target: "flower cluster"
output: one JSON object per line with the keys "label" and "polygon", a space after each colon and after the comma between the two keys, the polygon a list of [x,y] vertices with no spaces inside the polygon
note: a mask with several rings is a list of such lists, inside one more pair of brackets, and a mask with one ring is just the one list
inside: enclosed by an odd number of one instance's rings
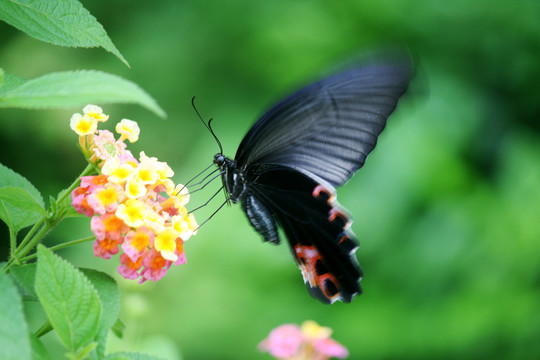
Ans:
{"label": "flower cluster", "polygon": [[272,330],[268,337],[259,344],[259,349],[263,351],[268,351],[275,359],[302,360],[326,360],[332,357],[341,358],[345,358],[349,355],[347,349],[342,345],[331,338],[331,329],[326,327],[322,327],[313,321],[306,321],[300,326],[293,324],[284,324]]}
{"label": "flower cluster", "polygon": [[120,120],[115,129],[120,135],[119,140],[115,139],[114,134],[107,130],[97,130],[98,123],[108,119],[99,106],[87,105],[83,110],[83,114],[74,114],[71,119],[71,127],[79,136],[79,144],[88,161],[98,170],[98,175],[81,177],[81,183],[71,194],[73,207],[80,213],[92,218],[91,229],[96,238],[93,248],[94,255],[108,260],[122,249],[118,271],[124,278],[156,281],[162,278],[173,263],[178,266],[186,261],[182,243],[195,234],[198,226],[193,215],[188,212],[185,206],[189,200],[189,194],[186,187],[174,184],[170,178],[174,173],[167,163],[160,161],[141,152],[138,159],[127,149],[124,140],[137,141],[140,131],[136,122],[126,119]]}

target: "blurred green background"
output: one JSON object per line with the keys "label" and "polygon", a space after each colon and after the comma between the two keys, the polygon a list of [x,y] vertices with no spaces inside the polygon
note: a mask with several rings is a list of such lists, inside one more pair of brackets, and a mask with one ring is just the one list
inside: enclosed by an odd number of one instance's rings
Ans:
{"label": "blurred green background", "polygon": [[[175,182],[184,182],[209,164],[218,148],[191,108],[190,100],[193,95],[204,118],[214,117],[214,129],[231,158],[244,134],[263,111],[289,92],[315,78],[350,55],[383,46],[405,43],[419,59],[416,77],[408,96],[402,100],[365,167],[339,191],[339,201],[354,214],[353,229],[362,243],[357,254],[365,272],[364,293],[350,304],[322,305],[308,295],[287,247],[263,244],[238,207],[224,208],[185,245],[188,264],[171,269],[163,280],[141,286],[117,276],[118,256],[109,261],[93,258],[91,243],[61,252],[73,264],[105,271],[119,280],[123,300],[122,317],[127,326],[123,340],[111,336],[109,350],[141,350],[170,359],[270,359],[255,347],[275,326],[312,319],[334,329],[334,337],[350,349],[352,359],[540,359],[540,26],[538,1],[323,1],[290,0],[256,1],[83,1],[130,63],[131,69],[103,50],[62,48],[42,43],[0,22],[0,66],[7,72],[30,79],[57,70],[98,69],[131,79],[150,93],[170,115],[165,121],[134,105],[102,105],[110,116],[109,127],[124,117],[138,121],[142,130],[141,140],[130,148],[167,161],[175,171]],[[68,185],[86,165],[69,126],[70,115],[82,109],[29,111],[1,109],[0,114],[0,162],[30,179],[47,198]],[[48,246],[90,235],[89,218],[67,219],[45,240]],[[64,354],[53,333],[45,336],[54,359]],[[194,194],[190,206],[203,203],[219,185],[216,181],[207,192]],[[44,314],[32,306],[28,309],[33,330],[40,326]],[[221,203],[219,199],[196,214],[201,222]],[[7,231],[2,227],[2,259],[6,259]]]}

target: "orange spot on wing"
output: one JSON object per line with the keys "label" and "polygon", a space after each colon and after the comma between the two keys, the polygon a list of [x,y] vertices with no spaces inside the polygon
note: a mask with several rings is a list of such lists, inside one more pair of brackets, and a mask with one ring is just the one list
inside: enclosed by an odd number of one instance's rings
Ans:
{"label": "orange spot on wing", "polygon": [[349,221],[349,218],[347,214],[346,214],[338,208],[334,207],[329,211],[329,217],[328,217],[330,221],[336,221],[334,220],[338,219],[342,220],[346,225]]}
{"label": "orange spot on wing", "polygon": [[321,197],[321,193],[326,195],[325,197],[328,204],[331,205],[335,198],[335,194],[330,190],[323,186],[324,185],[318,184],[314,189],[312,193],[312,194],[315,198],[319,198]]}
{"label": "orange spot on wing", "polygon": [[335,290],[339,289],[338,283],[335,277],[330,272],[318,273],[317,266],[318,261],[324,263],[323,258],[315,246],[303,246],[298,244],[294,247],[298,262],[298,266],[302,273],[305,282],[309,284],[311,288],[319,288],[326,298],[332,300],[340,296],[340,292],[338,291],[331,292],[329,287],[327,285],[329,281],[334,286]]}

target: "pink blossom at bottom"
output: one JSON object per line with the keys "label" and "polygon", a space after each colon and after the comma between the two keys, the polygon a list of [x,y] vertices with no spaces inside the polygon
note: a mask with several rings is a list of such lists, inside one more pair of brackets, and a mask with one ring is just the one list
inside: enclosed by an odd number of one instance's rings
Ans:
{"label": "pink blossom at bottom", "polygon": [[317,339],[312,341],[313,346],[317,351],[330,357],[342,358],[346,358],[349,354],[347,349],[342,345],[334,340],[330,338],[324,338],[322,339]]}
{"label": "pink blossom at bottom", "polygon": [[303,340],[303,336],[298,326],[293,324],[284,324],[272,330],[269,336],[259,344],[259,348],[262,350],[268,351],[271,355],[277,358],[287,358],[296,354]]}

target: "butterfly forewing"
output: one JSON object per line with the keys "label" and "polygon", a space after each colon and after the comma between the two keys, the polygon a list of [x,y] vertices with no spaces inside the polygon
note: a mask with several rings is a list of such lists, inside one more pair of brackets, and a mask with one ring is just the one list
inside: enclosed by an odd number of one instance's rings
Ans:
{"label": "butterfly forewing", "polygon": [[353,69],[330,77],[313,84],[284,99],[262,116],[250,130],[241,143],[236,154],[235,161],[240,168],[256,163],[270,163],[303,169],[323,179],[334,186],[339,186],[348,180],[353,173],[363,165],[367,156],[375,146],[379,135],[386,125],[386,119],[395,108],[399,97],[405,92],[411,73],[411,64],[400,62],[394,64],[374,65]]}

